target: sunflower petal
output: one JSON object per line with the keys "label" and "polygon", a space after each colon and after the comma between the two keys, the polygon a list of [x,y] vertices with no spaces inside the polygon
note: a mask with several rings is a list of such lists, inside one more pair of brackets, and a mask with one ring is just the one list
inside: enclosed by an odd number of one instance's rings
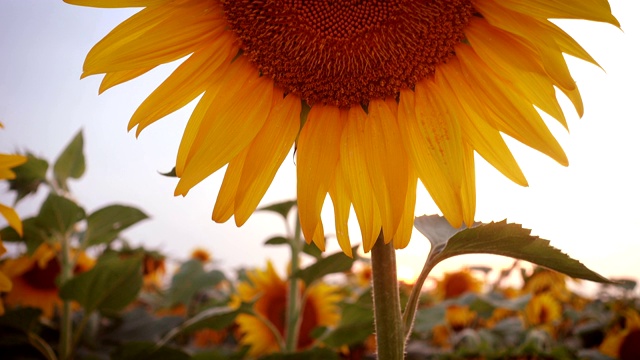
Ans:
{"label": "sunflower petal", "polygon": [[404,202],[404,210],[396,232],[393,238],[393,244],[395,249],[403,249],[408,245],[411,238],[415,215],[416,194],[418,178],[412,166],[408,166],[408,183],[405,201]]}
{"label": "sunflower petal", "polygon": [[186,60],[159,86],[141,103],[129,122],[129,130],[137,126],[136,135],[140,134],[143,129],[159,119],[183,107],[205,91],[214,76],[219,76],[221,66],[230,62],[237,51],[231,37],[223,35],[212,41],[211,45],[194,53]]}
{"label": "sunflower petal", "polygon": [[233,64],[240,68],[238,72],[244,75],[244,79],[236,78],[233,71],[228,72],[223,81],[223,91],[218,92],[215,99],[211,104],[199,128],[198,133],[192,144],[185,166],[175,192],[185,196],[189,189],[226,164],[251,142],[262,127],[270,111],[272,104],[273,83],[269,79],[258,76],[251,64],[247,60],[239,59]]}
{"label": "sunflower petal", "polygon": [[23,230],[22,223],[18,214],[13,208],[0,204],[0,213],[7,221],[10,226],[21,236],[23,235]]}
{"label": "sunflower petal", "polygon": [[561,1],[553,0],[500,0],[500,4],[508,9],[528,15],[544,19],[559,18],[589,20],[608,23],[618,27],[621,27],[616,18],[612,15],[610,6],[608,0],[565,0]]}
{"label": "sunflower petal", "polygon": [[335,176],[334,172],[338,162],[340,149],[339,145],[343,127],[343,118],[342,111],[337,107],[316,105],[311,108],[307,120],[299,135],[297,153],[298,204],[301,227],[306,239],[313,239],[316,232],[317,227],[321,225],[320,215],[326,195]]}
{"label": "sunflower petal", "polygon": [[104,8],[115,8],[138,7],[147,7],[159,5],[168,2],[168,0],[63,0],[68,4],[91,7]]}
{"label": "sunflower petal", "polygon": [[228,221],[233,214],[236,195],[238,191],[238,187],[248,150],[248,146],[229,162],[229,163],[213,209],[212,218],[215,222],[222,223]]}
{"label": "sunflower petal", "polygon": [[301,102],[298,97],[290,95],[283,99],[283,90],[276,90],[274,94],[275,103],[265,124],[250,145],[240,181],[235,201],[235,222],[240,227],[249,217],[258,205],[274,178],[278,169],[289,152],[299,131],[299,120],[301,108]]}
{"label": "sunflower petal", "polygon": [[106,73],[100,85],[99,90],[99,94],[101,94],[110,88],[136,78],[153,69],[156,66],[151,66],[153,67],[135,69],[131,70],[126,70]]}
{"label": "sunflower petal", "polygon": [[378,204],[376,200],[375,191],[371,182],[370,172],[366,154],[366,131],[367,123],[374,119],[368,119],[363,109],[357,105],[349,109],[347,123],[343,132],[340,147],[340,164],[347,188],[361,231],[364,251],[368,252],[376,242],[381,230],[381,218]]}
{"label": "sunflower petal", "polygon": [[337,166],[335,173],[336,177],[334,182],[330,188],[329,193],[333,203],[335,218],[336,236],[341,250],[348,256],[352,258],[353,257],[348,227],[348,221],[350,213],[350,209],[351,205],[342,172],[341,167]]}

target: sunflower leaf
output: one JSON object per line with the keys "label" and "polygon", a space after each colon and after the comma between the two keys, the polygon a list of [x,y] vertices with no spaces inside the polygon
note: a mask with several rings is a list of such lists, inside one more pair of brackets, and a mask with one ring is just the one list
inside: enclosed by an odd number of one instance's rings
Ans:
{"label": "sunflower leaf", "polygon": [[94,212],[87,217],[87,229],[84,236],[83,247],[86,248],[95,245],[108,243],[117,238],[121,231],[149,217],[139,209],[132,207],[120,205],[110,205]]}
{"label": "sunflower leaf", "polygon": [[59,187],[68,192],[67,179],[69,178],[78,179],[85,173],[85,159],[83,151],[83,135],[81,129],[77,134],[62,152],[54,164],[53,169],[55,180]]}
{"label": "sunflower leaf", "polygon": [[83,307],[86,313],[90,313],[96,310],[114,312],[121,310],[136,298],[142,286],[143,281],[142,272],[142,256],[136,256],[124,259],[116,255],[102,256],[94,268],[73,278],[65,283],[60,290],[60,298],[67,300],[75,300]]}
{"label": "sunflower leaf", "polygon": [[291,201],[287,201],[271,205],[257,209],[257,211],[270,211],[275,212],[279,214],[286,220],[288,215],[290,211],[297,203],[295,200],[289,200]]}
{"label": "sunflower leaf", "polygon": [[17,195],[15,202],[15,204],[28,195],[36,192],[41,184],[47,182],[46,175],[49,165],[46,160],[38,158],[31,154],[27,153],[27,162],[19,166],[12,169],[16,176],[14,179],[9,180],[9,184],[10,190],[16,191]]}
{"label": "sunflower leaf", "polygon": [[151,360],[184,360],[191,359],[189,355],[181,350],[175,348],[164,346],[158,346],[152,342],[131,341],[124,344],[115,350],[111,355],[111,359],[130,360],[144,359]]}
{"label": "sunflower leaf", "polygon": [[[313,282],[329,274],[347,271],[352,268],[353,262],[357,259],[357,255],[352,258],[346,256],[342,251],[320,259],[313,264],[296,272],[292,276],[302,279],[308,286]],[[357,254],[357,246],[352,249],[353,254]]]}
{"label": "sunflower leaf", "polygon": [[22,223],[23,227],[23,236],[21,237],[12,227],[8,226],[0,230],[0,239],[9,242],[24,242],[27,247],[27,251],[28,255],[32,255],[40,245],[49,239],[49,235],[47,231],[38,226],[36,217],[30,217],[32,218],[23,219]]}
{"label": "sunflower leaf", "polygon": [[279,245],[288,244],[289,242],[290,241],[286,238],[281,236],[275,236],[265,241],[264,245]]}
{"label": "sunflower leaf", "polygon": [[168,293],[168,300],[170,304],[174,305],[179,303],[188,304],[196,293],[206,288],[214,287],[222,281],[226,279],[224,273],[218,270],[214,270],[207,272],[204,268],[202,263],[198,260],[189,260],[181,265],[179,270],[173,277]]}
{"label": "sunflower leaf", "polygon": [[[427,222],[422,216],[416,219],[415,225],[418,230],[427,236],[432,244],[432,250],[429,256],[432,268],[436,264],[450,257],[467,254],[492,254],[506,256],[530,262],[565,274],[572,277],[598,282],[611,283],[611,281],[587,268],[583,264],[550,245],[550,241],[531,235],[531,230],[523,228],[520,224],[507,223],[506,220],[484,224],[468,229],[454,229],[443,218],[436,220],[432,215]],[[449,239],[443,239],[448,235]]]}
{"label": "sunflower leaf", "polygon": [[85,218],[85,211],[78,205],[70,199],[54,194],[50,194],[45,201],[44,201],[36,218],[36,224],[42,229],[52,233],[56,233],[65,236],[68,232],[72,230],[74,225],[81,220]]}

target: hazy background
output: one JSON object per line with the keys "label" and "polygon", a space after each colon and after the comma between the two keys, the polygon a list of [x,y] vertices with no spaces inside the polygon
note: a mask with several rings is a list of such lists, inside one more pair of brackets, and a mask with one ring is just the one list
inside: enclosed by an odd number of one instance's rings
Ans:
{"label": "hazy background", "polygon": [[[95,43],[136,10],[112,10],[77,7],[53,0],[1,0],[0,5],[0,120],[6,127],[0,134],[0,152],[29,151],[52,161],[80,129],[84,131],[87,171],[83,179],[71,183],[72,191],[86,210],[92,211],[111,203],[124,203],[142,208],[151,218],[125,233],[133,243],[158,250],[175,259],[185,259],[196,246],[207,248],[223,268],[230,270],[243,266],[261,266],[271,257],[283,271],[288,257],[286,250],[261,245],[268,237],[285,232],[278,216],[264,213],[255,215],[240,229],[232,223],[217,224],[209,220],[224,171],[218,172],[191,190],[186,198],[172,196],[177,180],[158,175],[172,168],[183,130],[194,103],[147,128],[137,139],[125,130],[130,116],[151,91],[176,67],[177,63],[162,66],[140,78],[97,95],[101,75],[79,80],[85,55]],[[567,153],[571,164],[567,169],[544,156],[513,141],[509,142],[530,184],[529,188],[522,188],[510,182],[478,157],[478,203],[476,220],[486,222],[506,219],[523,225],[599,273],[609,277],[628,276],[640,278],[639,252],[640,199],[638,161],[640,153],[639,90],[638,49],[640,42],[640,1],[610,0],[613,12],[622,25],[623,32],[610,25],[590,22],[564,21],[559,23],[587,49],[606,71],[572,58],[568,62],[582,93],[586,115],[580,120],[565,98],[561,98],[571,130],[571,136],[553,120],[548,123]],[[398,252],[400,278],[410,279],[416,276],[428,251],[428,242],[416,231],[409,247]],[[263,204],[293,199],[295,195],[295,166],[290,154],[264,199]],[[434,270],[435,274],[464,265],[482,264],[503,267],[510,265],[512,260],[495,256],[466,256],[446,261]],[[45,194],[41,193],[18,204],[17,209],[23,218],[34,214]],[[424,190],[420,189],[416,215],[439,212]],[[332,232],[331,202],[325,204],[325,225],[328,233]],[[0,201],[6,203],[14,200],[4,187],[0,189]],[[357,225],[354,220],[352,240],[358,239]],[[339,248],[331,239],[328,249],[333,252]]]}

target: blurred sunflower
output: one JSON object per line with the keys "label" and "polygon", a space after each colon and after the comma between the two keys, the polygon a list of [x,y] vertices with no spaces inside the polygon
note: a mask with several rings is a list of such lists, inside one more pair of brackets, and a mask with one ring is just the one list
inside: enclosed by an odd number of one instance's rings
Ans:
{"label": "blurred sunflower", "polygon": [[475,277],[469,269],[465,268],[458,271],[444,273],[443,278],[437,282],[436,293],[437,296],[442,299],[449,299],[458,297],[463,294],[469,292],[477,293],[481,292],[483,284],[480,280]]}
{"label": "blurred sunflower", "polygon": [[[20,155],[4,154],[0,154],[0,180],[7,180],[14,179],[16,175],[11,169],[26,162],[27,158]],[[1,203],[0,205],[0,213],[6,220],[11,227],[22,237],[22,223],[18,215],[14,209]],[[11,291],[12,287],[11,279],[0,269],[0,293]],[[0,257],[7,251],[1,239],[0,239]],[[0,315],[5,314],[4,306],[1,296],[0,299]],[[0,123],[0,129],[4,126]]]}
{"label": "blurred sunflower", "polygon": [[446,308],[445,314],[445,320],[452,330],[456,331],[460,331],[471,326],[474,321],[476,320],[477,314],[475,311],[470,310],[469,305],[451,305]]}
{"label": "blurred sunflower", "polygon": [[571,296],[571,293],[567,287],[566,281],[569,277],[561,273],[551,270],[543,268],[537,268],[525,281],[522,290],[523,293],[529,293],[535,295],[546,293],[550,293],[557,299],[561,301],[568,301]]}
{"label": "blurred sunflower", "polygon": [[556,334],[554,325],[562,319],[562,305],[554,296],[549,293],[543,293],[538,295],[533,296],[525,308],[524,313],[526,322],[531,326],[541,328],[552,335]]}
{"label": "blurred sunflower", "polygon": [[211,255],[206,249],[202,248],[197,248],[192,251],[190,258],[193,259],[197,260],[203,263],[208,263],[212,259]]}
{"label": "blurred sunflower", "polygon": [[137,77],[159,65],[189,56],[140,106],[130,120],[129,129],[137,127],[137,132],[201,96],[187,125],[177,155],[175,172],[180,179],[174,194],[184,196],[193,186],[228,164],[212,217],[222,223],[234,215],[237,226],[243,224],[256,208],[292,146],[296,145],[298,202],[301,226],[306,239],[324,250],[324,230],[320,215],[327,193],[333,200],[338,241],[345,253],[351,254],[347,225],[351,205],[360,223],[364,251],[368,253],[382,230],[384,240],[401,249],[408,244],[412,230],[417,182],[419,178],[453,228],[474,223],[475,197],[474,150],[513,182],[524,186],[528,183],[502,137],[504,133],[567,166],[567,158],[534,106],[568,126],[556,97],[555,87],[568,96],[580,116],[583,112],[582,100],[562,53],[598,64],[576,41],[548,19],[553,18],[585,19],[619,25],[606,0],[438,0],[428,1],[401,0],[358,2],[312,1],[138,0],[64,0],[72,4],[96,7],[145,7],[118,26],[88,52],[82,75],[105,74],[100,91]]}
{"label": "blurred sunflower", "polygon": [[[24,255],[14,259],[9,259],[0,265],[0,272],[4,272],[12,281],[13,287],[5,298],[7,306],[14,307],[18,306],[27,307],[33,307],[41,309],[45,317],[49,318],[53,317],[55,311],[63,304],[58,295],[58,287],[56,283],[56,279],[62,269],[57,257],[60,247],[44,243],[38,247],[32,256]],[[81,251],[74,251],[72,255],[76,258],[74,273],[81,273],[89,270],[95,265],[95,260],[91,258]]]}
{"label": "blurred sunflower", "polygon": [[606,355],[617,359],[628,360],[634,360],[640,358],[640,315],[635,309],[625,309],[622,314],[620,324],[613,326],[607,333],[604,340],[599,347],[599,351]]}
{"label": "blurred sunflower", "polygon": [[[242,337],[240,343],[251,347],[248,353],[252,356],[256,356],[280,351],[277,338],[270,329],[265,320],[269,321],[282,337],[284,336],[288,286],[286,281],[282,280],[275,271],[272,264],[268,262],[266,271],[258,270],[246,272],[250,282],[240,282],[237,287],[237,295],[231,303],[238,305],[240,301],[249,302],[258,297],[253,309],[260,317],[240,313],[236,319]],[[311,334],[313,328],[335,326],[339,320],[339,310],[337,305],[341,298],[335,287],[322,283],[317,283],[306,290],[301,316],[301,322],[297,349],[305,349],[315,342]]]}

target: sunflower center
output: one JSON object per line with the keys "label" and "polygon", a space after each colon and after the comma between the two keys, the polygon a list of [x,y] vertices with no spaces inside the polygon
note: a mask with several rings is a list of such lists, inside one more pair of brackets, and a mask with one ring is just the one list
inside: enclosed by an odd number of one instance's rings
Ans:
{"label": "sunflower center", "polygon": [[21,275],[24,281],[34,288],[41,290],[53,290],[57,289],[56,278],[60,274],[61,268],[60,264],[57,259],[53,258],[47,262],[46,266],[42,268],[36,263],[26,272]]}
{"label": "sunflower center", "polygon": [[436,67],[454,54],[454,46],[464,38],[463,31],[474,10],[469,0],[372,0],[312,1],[294,0],[274,1],[252,0],[223,1],[228,23],[240,40],[243,52],[258,68],[263,75],[269,76],[286,91],[297,95],[311,104],[320,103],[345,107],[357,104],[366,105],[372,99],[394,96],[403,88],[412,88],[420,80],[434,74]]}

